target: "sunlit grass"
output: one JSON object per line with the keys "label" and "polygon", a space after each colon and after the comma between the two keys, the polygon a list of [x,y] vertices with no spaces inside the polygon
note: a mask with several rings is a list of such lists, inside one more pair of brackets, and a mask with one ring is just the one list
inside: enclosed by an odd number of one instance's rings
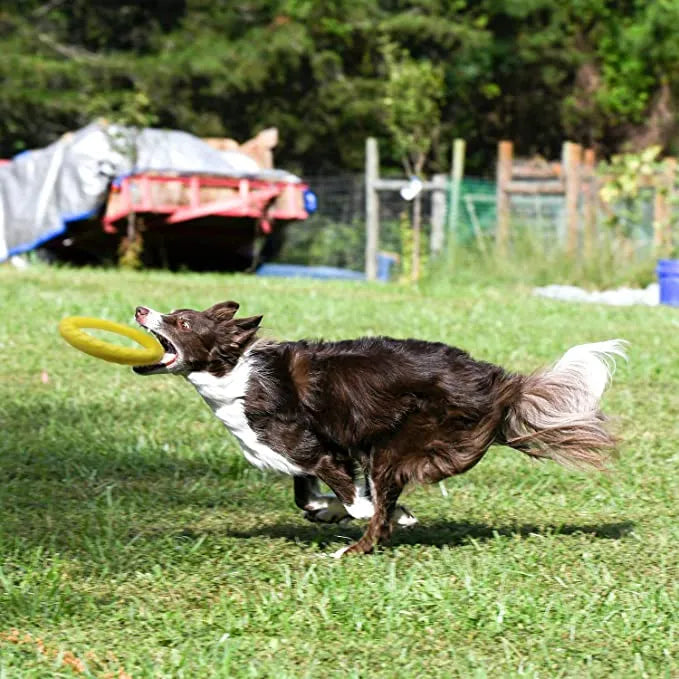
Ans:
{"label": "sunlit grass", "polygon": [[[79,665],[64,661],[74,655],[92,676],[175,677],[584,677],[675,677],[679,671],[679,610],[677,485],[679,397],[679,314],[671,309],[580,307],[532,297],[528,287],[452,283],[426,294],[410,288],[208,275],[37,269],[20,272],[1,268],[0,381],[0,677],[76,676]],[[623,442],[614,474],[584,475],[533,463],[514,451],[495,449],[472,471],[443,485],[411,490],[405,500],[422,523],[395,535],[391,545],[372,557],[334,561],[325,555],[360,534],[360,525],[320,527],[306,523],[293,505],[291,480],[254,471],[190,385],[174,377],[136,377],[130,370],[77,353],[59,338],[55,326],[64,315],[93,315],[127,323],[137,303],[160,308],[205,307],[223,299],[238,299],[244,314],[265,313],[266,333],[281,338],[314,337],[339,338],[376,333],[447,341],[512,369],[528,371],[557,358],[572,344],[615,337],[631,340],[630,364],[620,363],[605,409],[619,416]]]}

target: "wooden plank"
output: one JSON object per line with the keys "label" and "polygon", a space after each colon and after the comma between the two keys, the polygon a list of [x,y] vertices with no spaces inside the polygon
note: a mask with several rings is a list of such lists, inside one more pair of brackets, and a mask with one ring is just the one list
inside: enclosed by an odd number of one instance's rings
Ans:
{"label": "wooden plank", "polygon": [[561,163],[549,163],[549,165],[537,167],[533,165],[525,165],[515,162],[512,168],[512,179],[559,179],[562,175]]}
{"label": "wooden plank", "polygon": [[366,279],[375,281],[377,277],[377,252],[379,240],[379,198],[376,186],[379,179],[379,155],[377,141],[374,137],[366,138],[365,178],[366,204],[366,234],[365,267]]}
{"label": "wooden plank", "polygon": [[535,181],[530,181],[512,180],[506,184],[505,191],[510,194],[546,194],[557,195],[565,193],[565,184],[561,181],[545,181],[541,182]]}
{"label": "wooden plank", "polygon": [[565,193],[566,249],[569,256],[575,256],[577,252],[579,219],[578,214],[578,199],[580,191],[580,168],[582,152],[582,146],[572,142],[564,142],[562,152],[564,172]]}
{"label": "wooden plank", "polygon": [[509,195],[506,189],[511,180],[512,169],[513,143],[510,141],[500,141],[498,145],[498,155],[496,173],[496,200],[497,212],[496,245],[497,249],[501,252],[505,252],[507,248],[507,244],[509,236],[510,208]]}

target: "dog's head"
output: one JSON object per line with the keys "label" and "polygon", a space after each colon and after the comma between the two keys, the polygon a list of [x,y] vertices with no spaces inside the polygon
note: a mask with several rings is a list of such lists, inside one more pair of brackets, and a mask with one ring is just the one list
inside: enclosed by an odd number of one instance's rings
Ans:
{"label": "dog's head", "polygon": [[186,375],[192,372],[207,371],[217,375],[223,375],[230,371],[243,353],[255,338],[262,316],[235,319],[234,316],[239,307],[238,302],[228,301],[215,305],[204,311],[181,309],[168,314],[163,314],[143,306],[136,307],[135,320],[155,336],[166,351],[159,362],[151,365],[137,366],[133,368],[136,373],[143,375],[168,373]]}

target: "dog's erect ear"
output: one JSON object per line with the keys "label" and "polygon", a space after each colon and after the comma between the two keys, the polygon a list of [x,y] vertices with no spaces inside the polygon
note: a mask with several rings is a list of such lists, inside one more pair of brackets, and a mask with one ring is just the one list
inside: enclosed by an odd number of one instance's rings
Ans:
{"label": "dog's erect ear", "polygon": [[233,346],[242,346],[256,334],[263,317],[262,315],[261,315],[240,319],[236,319],[233,323],[233,329],[230,340]]}
{"label": "dog's erect ear", "polygon": [[239,304],[234,301],[226,301],[214,305],[205,311],[205,314],[210,317],[219,322],[222,322],[231,320],[239,308]]}

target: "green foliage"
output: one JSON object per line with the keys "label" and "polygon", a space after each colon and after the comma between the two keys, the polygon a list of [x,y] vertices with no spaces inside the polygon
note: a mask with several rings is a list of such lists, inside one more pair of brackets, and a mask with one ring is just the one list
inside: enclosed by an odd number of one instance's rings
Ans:
{"label": "green foliage", "polygon": [[135,229],[130,236],[123,238],[118,249],[118,264],[121,269],[132,270],[138,270],[142,268],[142,256],[144,244],[142,234]]}
{"label": "green foliage", "polygon": [[[197,135],[247,138],[265,126],[279,126],[282,141],[276,157],[281,166],[307,173],[362,168],[365,136],[388,137],[394,118],[412,120],[416,114],[441,129],[433,144],[427,173],[447,169],[452,138],[461,136],[468,142],[468,169],[487,172],[492,166],[497,138],[510,137],[522,153],[557,157],[564,136],[613,152],[642,130],[651,130],[666,147],[674,143],[668,130],[645,118],[658,108],[659,95],[671,120],[679,87],[679,4],[673,1],[611,3],[604,0],[482,0],[478,2],[426,0],[406,4],[371,0],[252,0],[245,4],[193,0],[145,3],[76,0],[68,3],[39,0],[12,1],[0,8],[0,76],[4,91],[0,103],[0,156],[49,143],[64,132],[88,123],[94,115],[112,118],[122,115],[140,92],[148,99],[146,122],[189,130]],[[414,70],[400,96],[387,75],[382,54],[384,44],[392,45],[396,64],[404,53],[403,70]],[[384,166],[400,167],[404,145],[398,141],[381,149]],[[411,86],[424,87],[430,93],[422,110],[413,111]],[[385,97],[392,102],[391,114],[384,107]]]}
{"label": "green foliage", "polygon": [[614,155],[609,163],[602,163],[598,170],[607,179],[598,194],[607,211],[605,224],[614,230],[618,237],[633,238],[640,225],[644,223],[643,214],[644,208],[648,206],[652,193],[648,188],[650,179],[661,174],[662,166],[658,160],[661,150],[661,146],[652,146],[639,153],[627,153]]}
{"label": "green foliage", "polygon": [[394,141],[395,148],[402,158],[407,173],[419,175],[422,171],[425,159],[439,130],[443,89],[443,67],[425,59],[414,60],[407,51],[401,49],[392,43],[386,43],[382,51],[387,73],[387,77],[383,102],[387,128]]}
{"label": "green foliage", "polygon": [[605,224],[613,230],[617,236],[632,240],[638,237],[643,224],[649,220],[645,216],[650,212],[653,199],[662,198],[666,202],[667,210],[665,215],[652,223],[653,233],[653,242],[657,245],[658,255],[676,257],[679,252],[679,239],[677,235],[677,215],[678,199],[675,189],[676,171],[674,166],[667,166],[668,159],[662,162],[658,159],[662,150],[660,146],[652,146],[639,153],[626,153],[614,155],[609,162],[600,164],[599,171],[607,179],[600,191],[600,198],[607,211]]}
{"label": "green foliage", "polygon": [[570,257],[565,246],[554,234],[540,233],[535,224],[512,223],[509,251],[507,255],[500,254],[495,247],[494,236],[491,231],[481,234],[480,238],[453,247],[449,257],[429,266],[423,285],[426,290],[446,289],[451,279],[463,283],[492,282],[499,285],[523,284],[529,286],[557,284],[575,285],[591,289],[607,289],[620,286],[643,287],[656,280],[655,267],[658,260],[648,237],[643,241],[634,241],[614,230],[607,230],[599,233],[591,253],[580,252],[576,258]]}
{"label": "green foliage", "polygon": [[99,93],[91,99],[86,108],[86,114],[94,118],[103,117],[108,118],[108,122],[137,129],[154,126],[158,123],[158,115],[154,112],[151,99],[145,90],[138,88],[134,90],[123,90],[117,93],[115,98]]}

